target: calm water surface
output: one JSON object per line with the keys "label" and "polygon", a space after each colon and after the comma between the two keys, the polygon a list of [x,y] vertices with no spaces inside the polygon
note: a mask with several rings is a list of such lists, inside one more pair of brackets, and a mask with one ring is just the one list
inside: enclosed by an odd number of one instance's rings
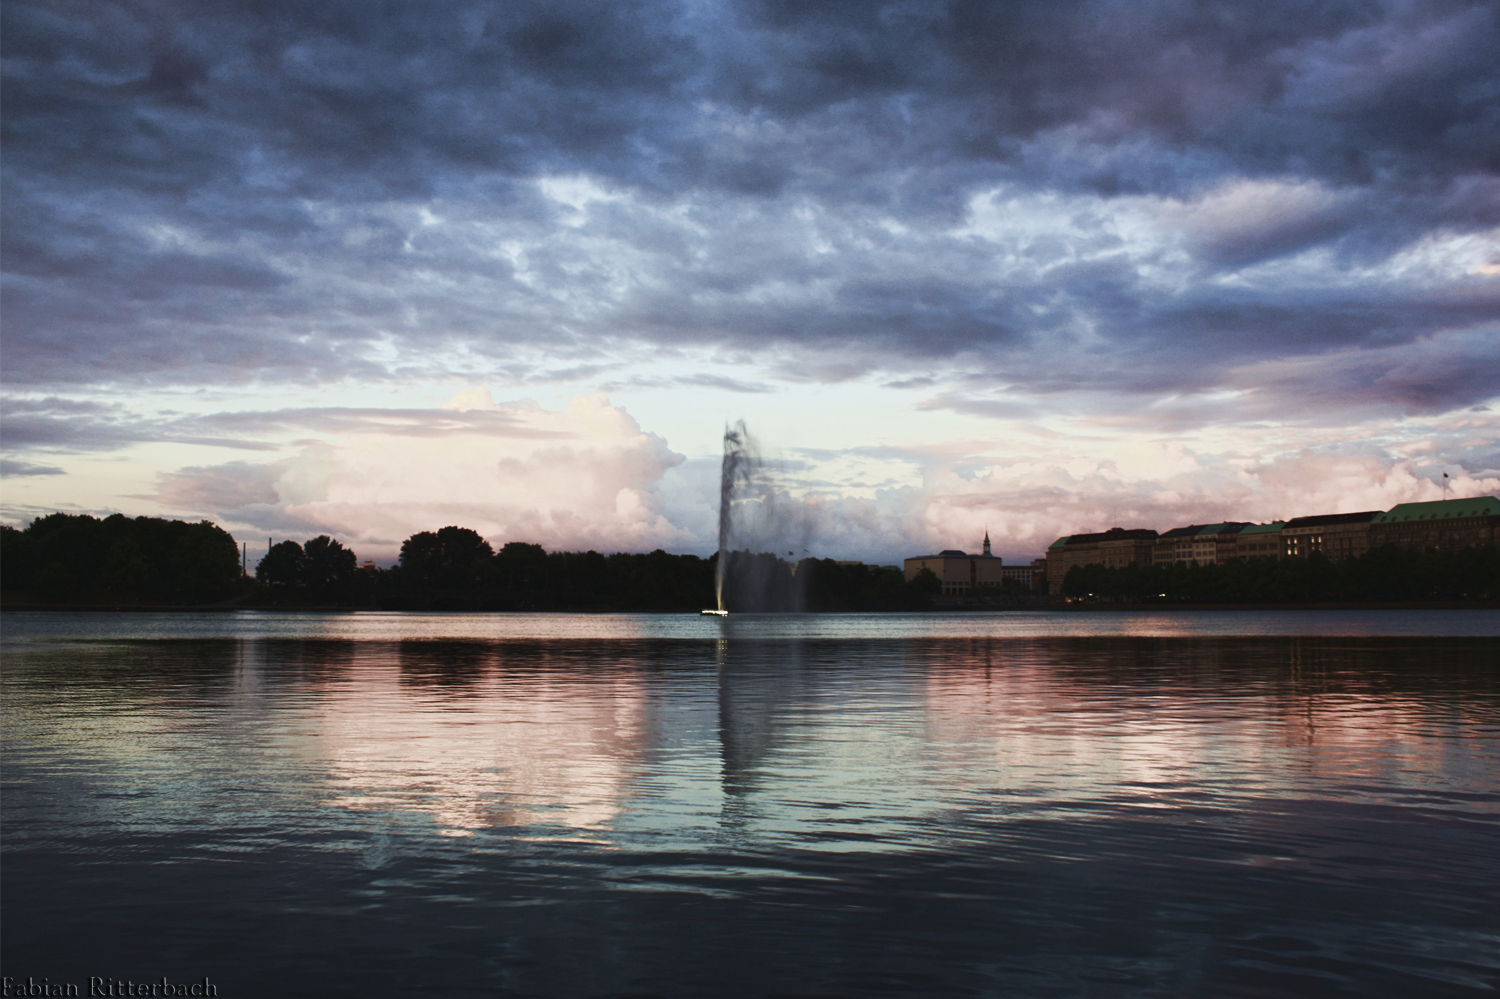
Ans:
{"label": "calm water surface", "polygon": [[711,619],[680,615],[0,614],[3,774],[3,974],[86,984],[89,978],[215,982],[221,995],[686,996],[1474,996],[1500,983],[1500,615],[1464,612],[865,615]]}

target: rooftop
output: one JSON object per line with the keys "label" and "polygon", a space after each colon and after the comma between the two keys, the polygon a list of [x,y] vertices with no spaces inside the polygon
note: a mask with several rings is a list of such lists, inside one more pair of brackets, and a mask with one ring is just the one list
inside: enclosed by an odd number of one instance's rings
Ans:
{"label": "rooftop", "polygon": [[1387,512],[1376,516],[1373,522],[1377,524],[1413,521],[1428,521],[1464,517],[1500,515],[1500,501],[1493,497],[1476,497],[1472,498],[1416,503],[1399,504]]}
{"label": "rooftop", "polygon": [[[1134,529],[1128,530],[1116,527],[1104,532],[1080,534],[1073,535],[1058,541],[1072,544],[1124,540],[1154,540],[1159,536],[1154,529]],[[1056,547],[1056,543],[1051,547]]]}
{"label": "rooftop", "polygon": [[1287,528],[1315,527],[1351,523],[1368,523],[1382,514],[1380,510],[1355,513],[1320,515],[1294,518],[1285,523]]}
{"label": "rooftop", "polygon": [[1250,525],[1245,522],[1225,522],[1201,527],[1196,533],[1200,535],[1218,535],[1237,534],[1244,528]]}

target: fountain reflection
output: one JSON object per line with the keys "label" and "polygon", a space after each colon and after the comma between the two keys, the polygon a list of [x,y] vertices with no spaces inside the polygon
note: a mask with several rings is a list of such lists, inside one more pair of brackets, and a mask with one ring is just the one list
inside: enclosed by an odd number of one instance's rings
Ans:
{"label": "fountain reflection", "polygon": [[785,736],[785,720],[788,712],[795,711],[807,695],[803,689],[802,642],[781,643],[735,642],[721,638],[716,646],[722,787],[727,798],[741,797],[756,789],[763,765]]}

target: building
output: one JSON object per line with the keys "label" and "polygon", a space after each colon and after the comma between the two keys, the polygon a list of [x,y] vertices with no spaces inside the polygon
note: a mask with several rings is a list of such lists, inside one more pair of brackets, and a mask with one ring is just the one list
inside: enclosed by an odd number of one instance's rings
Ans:
{"label": "building", "polygon": [[1172,566],[1179,562],[1186,563],[1192,558],[1194,539],[1204,525],[1190,525],[1169,530],[1158,537],[1153,545],[1152,562],[1153,566]]}
{"label": "building", "polygon": [[1135,564],[1148,566],[1152,565],[1152,553],[1158,537],[1156,531],[1148,529],[1125,529],[1116,527],[1104,532],[1074,535],[1060,538],[1049,547],[1045,561],[1045,570],[1049,594],[1061,595],[1064,577],[1073,566],[1095,564],[1118,567]]}
{"label": "building", "polygon": [[1152,548],[1150,564],[1171,566],[1179,563],[1200,565],[1223,564],[1239,557],[1238,535],[1246,527],[1255,526],[1242,522],[1225,522],[1211,525],[1194,525],[1173,529],[1159,536]]}
{"label": "building", "polygon": [[986,531],[982,546],[982,554],[973,555],[957,550],[945,550],[934,554],[904,559],[904,574],[907,581],[914,579],[923,569],[930,569],[942,583],[942,596],[962,596],[971,588],[982,585],[1000,585],[1003,581],[1003,559],[991,554],[991,543]]}
{"label": "building", "polygon": [[1500,501],[1493,496],[1430,502],[1401,504],[1387,512],[1376,514],[1369,526],[1369,548],[1390,544],[1402,548],[1426,551],[1431,549],[1448,550],[1496,544],[1500,521]]}
{"label": "building", "polygon": [[1386,513],[1376,511],[1310,516],[1263,524],[1236,522],[1179,527],[1158,535],[1155,531],[1114,528],[1109,531],[1060,537],[1048,549],[1045,560],[1037,560],[1032,566],[1044,570],[1048,594],[1061,595],[1065,576],[1075,566],[1098,565],[1115,568],[1126,566],[1221,565],[1232,561],[1306,557],[1316,552],[1334,562],[1355,558],[1386,544],[1414,550],[1451,550],[1500,544],[1500,499],[1489,496],[1399,505]]}
{"label": "building", "polygon": [[1283,532],[1283,554],[1287,557],[1304,557],[1319,551],[1329,560],[1340,561],[1362,555],[1369,549],[1372,520],[1381,515],[1381,511],[1366,511],[1358,513],[1323,515],[1294,518],[1286,522]]}
{"label": "building", "polygon": [[1037,585],[1045,578],[1046,559],[1033,559],[1029,565],[1001,566],[1002,580],[1013,582],[1030,591],[1036,589]]}
{"label": "building", "polygon": [[1283,543],[1282,532],[1286,522],[1278,521],[1266,524],[1251,524],[1241,529],[1235,537],[1237,553],[1236,557],[1247,560],[1264,559],[1279,560],[1283,555]]}
{"label": "building", "polygon": [[[1211,564],[1226,564],[1238,558],[1238,535],[1243,529],[1253,525],[1243,522],[1227,522],[1206,527],[1200,533],[1200,549],[1207,554],[1211,550]],[[1210,564],[1205,559],[1200,559],[1200,564]]]}

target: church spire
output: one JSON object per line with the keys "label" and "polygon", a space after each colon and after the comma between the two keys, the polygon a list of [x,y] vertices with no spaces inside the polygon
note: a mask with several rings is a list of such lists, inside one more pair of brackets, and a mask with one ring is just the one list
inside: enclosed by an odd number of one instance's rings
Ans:
{"label": "church spire", "polygon": [[986,557],[991,555],[991,544],[987,529],[986,527],[983,543],[983,553]]}

